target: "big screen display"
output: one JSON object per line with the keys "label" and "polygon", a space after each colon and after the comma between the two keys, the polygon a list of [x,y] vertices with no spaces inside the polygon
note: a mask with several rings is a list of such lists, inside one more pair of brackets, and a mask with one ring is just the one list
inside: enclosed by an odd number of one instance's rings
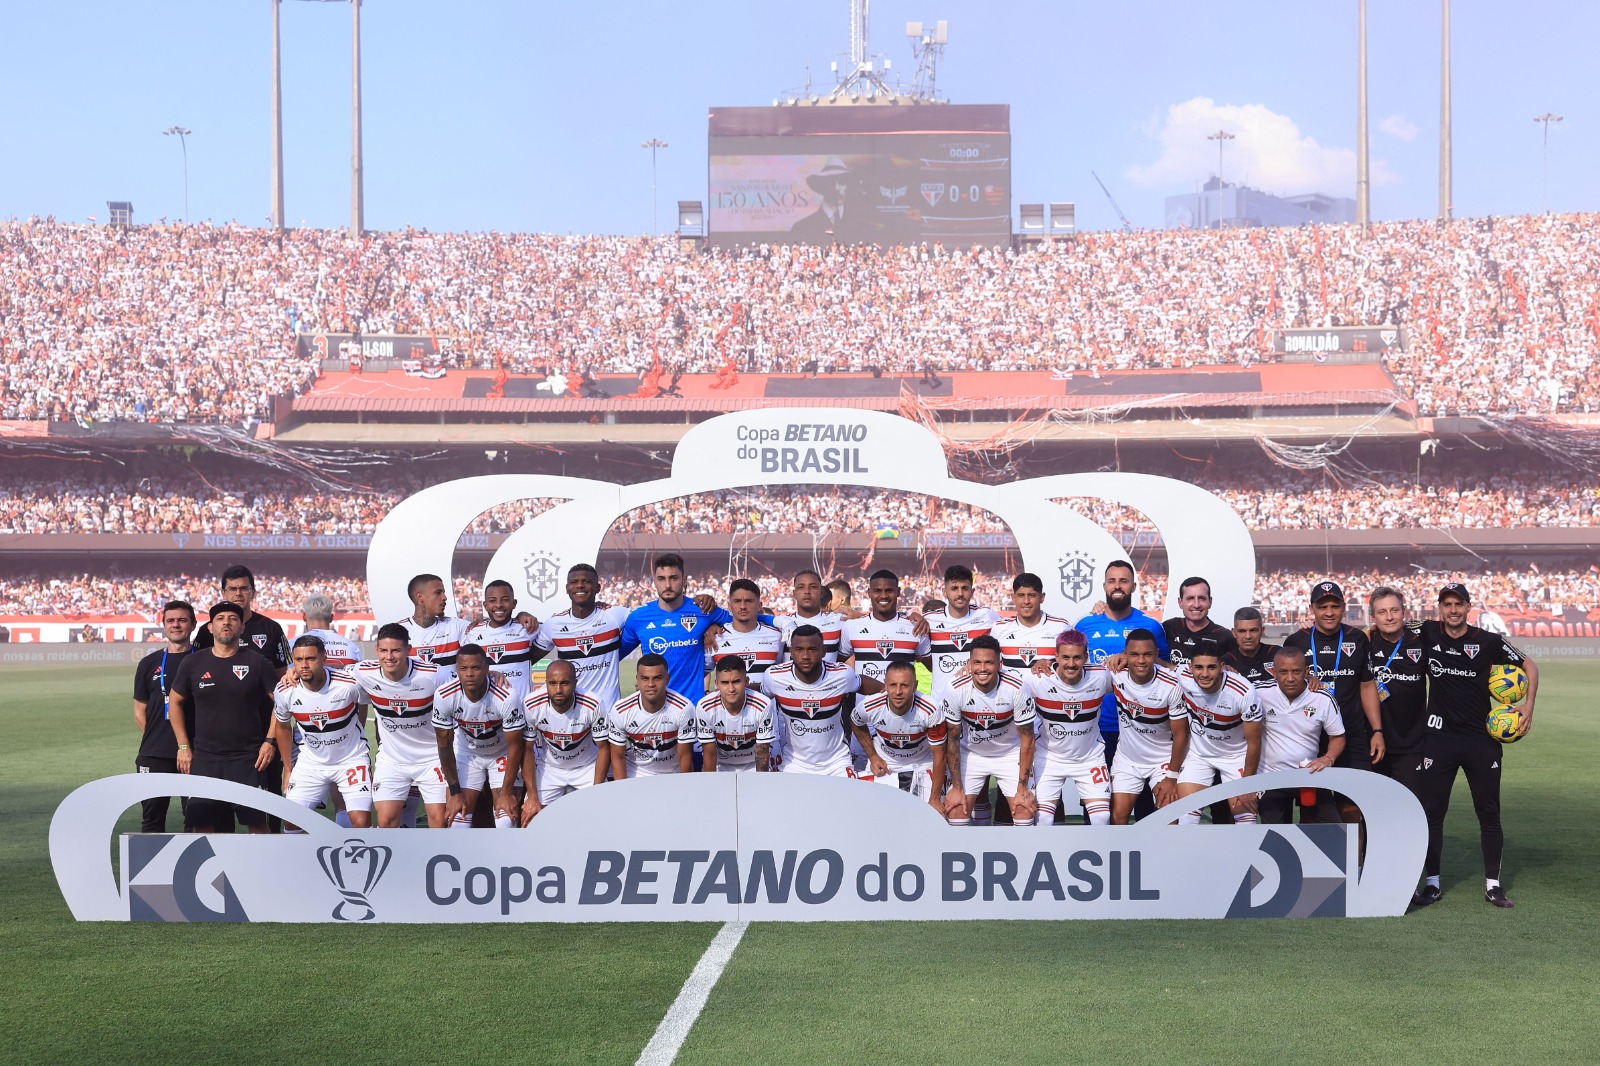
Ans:
{"label": "big screen display", "polygon": [[707,229],[713,243],[903,244],[940,242],[948,247],[1008,242],[1011,210],[1009,105],[876,104],[715,109],[710,113]]}

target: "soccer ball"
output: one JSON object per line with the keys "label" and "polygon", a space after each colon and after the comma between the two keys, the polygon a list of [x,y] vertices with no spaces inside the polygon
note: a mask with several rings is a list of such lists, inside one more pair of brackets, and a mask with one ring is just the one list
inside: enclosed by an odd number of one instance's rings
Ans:
{"label": "soccer ball", "polygon": [[1505,704],[1498,704],[1490,711],[1487,721],[1487,730],[1492,737],[1504,744],[1513,743],[1520,739],[1521,715],[1515,708]]}
{"label": "soccer ball", "polygon": [[1489,694],[1492,700],[1499,704],[1508,705],[1519,703],[1526,697],[1528,689],[1528,680],[1525,672],[1521,667],[1513,665],[1496,665],[1490,669],[1487,681]]}

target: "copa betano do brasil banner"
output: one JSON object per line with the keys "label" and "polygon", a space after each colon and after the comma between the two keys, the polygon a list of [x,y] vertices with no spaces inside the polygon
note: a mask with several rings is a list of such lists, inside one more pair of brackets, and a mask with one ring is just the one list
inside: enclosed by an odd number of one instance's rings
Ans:
{"label": "copa betano do brasil banner", "polygon": [[[78,920],[338,922],[644,921],[1347,917],[1403,914],[1421,869],[1427,829],[1421,807],[1406,788],[1376,773],[1336,769],[1317,774],[1286,771],[1212,787],[1131,827],[951,827],[925,802],[881,784],[794,774],[721,773],[676,775],[609,783],[570,794],[546,808],[526,830],[346,830],[281,798],[229,782],[175,775],[128,775],[91,782],[63,800],[51,825],[51,857],[63,896]],[[124,834],[118,874],[111,867],[106,841],[122,813],[144,796],[185,793],[248,804],[306,827],[303,836]],[[1186,826],[1170,824],[1182,811],[1248,791],[1309,785],[1332,788],[1354,800],[1367,816],[1368,838],[1364,865],[1358,861],[1355,826]]]}

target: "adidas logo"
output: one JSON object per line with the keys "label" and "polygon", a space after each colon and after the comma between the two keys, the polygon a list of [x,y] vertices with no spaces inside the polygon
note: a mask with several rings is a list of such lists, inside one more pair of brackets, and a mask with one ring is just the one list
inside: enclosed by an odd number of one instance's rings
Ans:
{"label": "adidas logo", "polygon": [[1491,763],[1490,769],[1498,769],[1499,767],[1498,761]]}

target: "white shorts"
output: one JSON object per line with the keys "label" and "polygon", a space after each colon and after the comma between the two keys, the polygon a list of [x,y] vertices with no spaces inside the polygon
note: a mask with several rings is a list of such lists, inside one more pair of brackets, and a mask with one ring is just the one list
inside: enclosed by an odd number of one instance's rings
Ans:
{"label": "white shorts", "polygon": [[376,762],[375,775],[376,784],[375,797],[378,801],[405,801],[414,785],[420,793],[425,804],[444,804],[447,797],[447,786],[437,758],[420,762],[404,762],[389,754],[387,748],[380,748]]}
{"label": "white shorts", "polygon": [[976,795],[984,790],[987,777],[994,776],[1003,795],[1009,798],[1015,796],[1020,778],[1020,765],[1015,756],[1004,756],[997,758],[986,758],[982,756],[967,755],[962,764],[964,794],[971,796]]}
{"label": "white shorts", "polygon": [[500,789],[504,783],[508,756],[504,754],[498,755],[474,753],[469,752],[464,759],[458,751],[458,780],[463,789],[477,791],[481,791],[487,781],[491,788]]}
{"label": "white shorts", "polygon": [[1190,783],[1208,786],[1218,782],[1225,783],[1242,778],[1244,774],[1244,754],[1242,753],[1235,759],[1207,758],[1195,755],[1191,752],[1187,757],[1178,779],[1179,783]]}
{"label": "white shorts", "polygon": [[[1034,760],[1034,787],[1041,809],[1054,809],[1058,806],[1072,808],[1081,802],[1093,799],[1106,800],[1110,793],[1110,776],[1103,759],[1073,762],[1057,761],[1045,758]],[[1069,783],[1076,796],[1067,795]]]}
{"label": "white shorts", "polygon": [[885,775],[866,778],[877,783],[897,788],[925,801],[931,799],[934,793],[931,763],[927,765],[900,770],[890,769]]}
{"label": "white shorts", "polygon": [[748,761],[730,762],[719,757],[716,768],[716,772],[756,772],[756,765],[753,758]]}
{"label": "white shorts", "polygon": [[327,799],[330,786],[336,788],[343,798],[347,810],[372,811],[372,793],[370,771],[365,756],[360,756],[346,763],[335,765],[298,760],[294,764],[285,798],[313,810]]}
{"label": "white shorts", "polygon": [[824,765],[815,765],[789,760],[782,765],[781,771],[787,773],[854,778],[859,777],[856,769],[847,757],[841,756],[840,758]]}
{"label": "white shorts", "polygon": [[1120,794],[1141,794],[1146,787],[1154,789],[1155,785],[1167,776],[1167,764],[1163,763],[1157,766],[1138,766],[1123,758],[1120,750],[1112,761],[1111,776],[1112,792]]}
{"label": "white shorts", "polygon": [[538,771],[538,791],[541,804],[546,804],[567,793],[594,785],[595,762],[591,761],[568,765],[547,760]]}

